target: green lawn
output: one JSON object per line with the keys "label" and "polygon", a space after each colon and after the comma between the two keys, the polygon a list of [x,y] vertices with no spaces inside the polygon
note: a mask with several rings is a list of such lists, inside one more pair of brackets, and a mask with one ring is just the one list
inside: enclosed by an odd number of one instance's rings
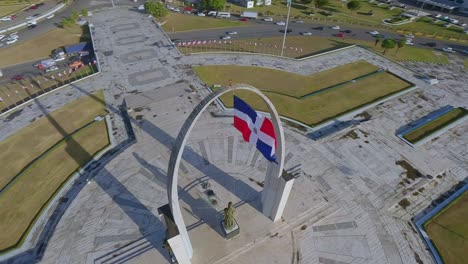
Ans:
{"label": "green lawn", "polygon": [[[200,66],[193,69],[207,85],[216,84],[227,86],[230,79],[235,83],[244,83],[252,85],[264,91],[268,97],[275,105],[281,115],[292,118],[309,125],[314,126],[391,94],[412,86],[407,82],[386,72],[378,73],[351,83],[302,99],[281,95],[285,94],[296,96],[312,92],[324,87],[342,82],[346,78],[350,81],[355,77],[372,71],[373,67],[364,62],[358,62],[361,66],[355,64],[344,66],[340,69],[333,69],[310,76],[304,76],[266,68],[235,66]],[[266,107],[256,95],[243,91],[236,91],[235,93],[257,109],[267,111]],[[232,107],[232,94],[225,94],[220,98],[227,107]],[[314,85],[310,82],[314,80],[319,83]]]}
{"label": "green lawn", "polygon": [[0,17],[3,17],[9,15],[14,14],[20,10],[26,7],[27,5],[22,4],[8,5],[2,5],[1,0],[0,2]]}
{"label": "green lawn", "polygon": [[468,69],[468,59],[464,59],[463,63],[464,61],[464,68],[467,69]]}
{"label": "green lawn", "polygon": [[468,215],[468,194],[466,191],[464,194],[450,204],[440,213],[434,217],[427,223],[424,226],[427,233],[437,249],[444,262],[444,263],[457,264],[462,264],[466,263],[466,253],[468,250],[468,227],[467,223]]}
{"label": "green lawn", "polygon": [[[367,47],[376,51],[382,53],[383,49],[379,45],[375,46],[373,41],[356,40],[347,38],[343,39],[334,37],[304,36],[292,36],[287,38],[286,45],[287,48],[283,55],[287,57],[298,58],[309,55],[312,55],[348,46],[354,44],[358,44]],[[276,55],[280,55],[282,41],[282,37],[272,37],[268,38],[263,38],[236,40],[231,40],[231,44],[227,44],[221,43],[197,46],[193,47],[178,47],[182,53],[206,52],[211,51],[233,51],[252,52]],[[417,48],[410,46],[405,46],[397,51],[397,49],[387,51],[385,56],[391,59],[399,61],[415,61],[436,63],[443,64],[448,64],[448,58],[444,55],[435,54],[431,49]],[[257,42],[257,46],[253,45]],[[293,46],[293,49],[288,48]],[[299,48],[297,51],[295,48]]]}
{"label": "green lawn", "polygon": [[412,143],[416,143],[424,138],[450,124],[461,118],[462,118],[468,114],[468,110],[461,108],[455,108],[447,113],[433,120],[403,136],[406,140]]}
{"label": "green lawn", "polygon": [[[33,122],[24,128],[0,142],[0,164],[2,164],[0,172],[0,190],[6,185],[30,163],[40,155],[59,141],[64,137],[47,118],[43,117]],[[90,122],[97,116],[102,116],[106,115],[103,92],[99,91],[94,96],[99,99],[96,100],[90,96],[86,96],[72,102],[50,114],[51,118],[56,121],[67,134],[72,133],[86,124]]]}
{"label": "green lawn", "polygon": [[[39,215],[42,210],[54,195],[77,169],[83,166],[92,159],[95,154],[109,144],[106,122],[104,120],[95,122],[74,134],[69,138],[62,141],[51,150],[37,160],[25,171],[4,191],[0,194],[0,228],[2,231],[0,234],[0,252],[9,250],[20,245],[27,232]],[[77,114],[68,117],[72,120]]]}
{"label": "green lawn", "polygon": [[172,32],[194,30],[206,29],[227,27],[245,26],[251,24],[247,22],[233,21],[209,17],[200,17],[192,15],[187,15],[170,12],[163,20],[167,22],[161,27],[167,32]]}

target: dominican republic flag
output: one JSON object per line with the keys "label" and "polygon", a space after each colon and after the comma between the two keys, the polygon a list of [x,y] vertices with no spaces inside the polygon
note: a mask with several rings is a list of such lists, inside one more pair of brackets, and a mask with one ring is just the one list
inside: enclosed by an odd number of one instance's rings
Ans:
{"label": "dominican republic flag", "polygon": [[258,150],[262,153],[267,160],[276,162],[275,151],[277,143],[273,125],[271,120],[258,113],[249,105],[238,97],[234,96],[234,127],[242,133],[244,140],[256,146]]}

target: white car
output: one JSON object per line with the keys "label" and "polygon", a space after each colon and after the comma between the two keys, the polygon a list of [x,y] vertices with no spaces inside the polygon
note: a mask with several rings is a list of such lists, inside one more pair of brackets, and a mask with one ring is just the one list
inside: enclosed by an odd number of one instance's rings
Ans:
{"label": "white car", "polygon": [[312,33],[310,32],[302,32],[301,35],[308,36],[312,35]]}
{"label": "white car", "polygon": [[370,34],[374,36],[381,34],[377,31],[370,31],[372,32],[367,32]]}
{"label": "white car", "polygon": [[39,14],[35,14],[35,15],[27,17],[26,16],[26,20],[30,20],[35,19],[38,15],[39,17]]}
{"label": "white car", "polygon": [[272,22],[273,20],[273,18],[271,17],[267,17],[263,19],[264,21],[268,22]]}
{"label": "white car", "polygon": [[408,38],[405,42],[406,45],[412,45],[410,46],[414,45],[414,42],[412,40],[408,40]]}
{"label": "white car", "polygon": [[335,30],[340,30],[340,26],[336,25],[337,26],[330,27]]}
{"label": "white car", "polygon": [[449,52],[450,53],[454,53],[455,51],[450,47],[446,47],[442,48],[442,51]]}
{"label": "white car", "polygon": [[281,22],[276,22],[276,25],[283,26],[285,25],[285,22],[279,21]]}
{"label": "white car", "polygon": [[8,39],[17,39],[20,37],[17,35],[10,35]]}
{"label": "white car", "polygon": [[301,20],[297,20],[293,22],[296,23],[302,24],[305,22]]}
{"label": "white car", "polygon": [[443,15],[440,14],[437,14],[433,17],[438,18],[439,18]]}
{"label": "white car", "polygon": [[408,39],[413,39],[414,37],[414,35],[412,34],[405,34],[404,37]]}
{"label": "white car", "polygon": [[196,14],[198,15],[196,16],[204,17],[207,15],[201,12],[200,12]]}
{"label": "white car", "polygon": [[52,14],[48,16],[47,15],[46,19],[50,19],[54,17],[56,15]]}
{"label": "white car", "polygon": [[178,8],[174,8],[173,11],[176,12],[180,12],[182,11]]}
{"label": "white car", "polygon": [[226,32],[226,34],[231,35],[235,35],[239,34],[235,31],[228,31],[230,32]]}
{"label": "white car", "polygon": [[14,43],[18,41],[17,37],[16,39],[12,39],[7,41],[6,44],[9,45]]}
{"label": "white car", "polygon": [[0,35],[0,40],[4,38],[6,36],[4,35]]}
{"label": "white car", "polygon": [[0,21],[10,21],[13,19],[9,16],[5,17],[0,18]]}
{"label": "white car", "polygon": [[221,39],[225,40],[230,39],[231,39],[231,36],[222,36]]}

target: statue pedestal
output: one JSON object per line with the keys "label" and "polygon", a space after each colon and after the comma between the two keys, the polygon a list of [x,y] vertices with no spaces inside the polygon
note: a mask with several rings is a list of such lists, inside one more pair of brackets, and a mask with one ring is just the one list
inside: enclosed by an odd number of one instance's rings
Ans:
{"label": "statue pedestal", "polygon": [[238,225],[236,220],[234,218],[234,227],[233,227],[230,229],[226,229],[224,220],[221,221],[221,225],[225,235],[225,239],[230,239],[240,234],[240,229],[239,225]]}

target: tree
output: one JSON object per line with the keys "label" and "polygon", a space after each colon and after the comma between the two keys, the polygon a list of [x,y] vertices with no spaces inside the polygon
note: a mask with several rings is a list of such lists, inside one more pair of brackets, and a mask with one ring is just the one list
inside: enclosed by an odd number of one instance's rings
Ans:
{"label": "tree", "polygon": [[73,11],[71,14],[70,18],[72,21],[76,21],[79,17],[79,13],[77,11]]}
{"label": "tree", "polygon": [[156,18],[161,18],[167,15],[168,13],[168,11],[161,2],[146,2],[144,5],[146,11],[151,15]]}
{"label": "tree", "polygon": [[299,1],[303,4],[309,4],[313,2],[313,0],[301,0]]}
{"label": "tree", "polygon": [[397,51],[395,52],[398,52],[400,48],[404,47],[406,43],[405,40],[402,39],[398,41],[397,44]]}
{"label": "tree", "polygon": [[209,10],[221,10],[223,9],[225,4],[226,4],[226,0],[203,0],[203,5],[204,9]]}
{"label": "tree", "polygon": [[381,36],[380,35],[376,35],[375,38],[375,45],[373,46],[377,46],[381,40]]}
{"label": "tree", "polygon": [[73,25],[75,21],[73,21],[70,17],[66,17],[61,20],[61,25],[64,29],[65,28],[69,27]]}
{"label": "tree", "polygon": [[329,0],[315,0],[315,7],[317,8],[321,8],[329,4]]}
{"label": "tree", "polygon": [[80,13],[82,14],[80,15],[84,17],[88,16],[88,12],[87,9],[84,8],[80,10],[82,11]]}
{"label": "tree", "polygon": [[385,55],[385,54],[388,49],[392,49],[395,48],[396,44],[394,40],[392,39],[385,39],[384,41],[383,39],[381,46],[384,50],[383,54]]}
{"label": "tree", "polygon": [[361,5],[361,2],[357,0],[354,0],[347,3],[347,8],[350,10],[356,10],[360,9]]}

